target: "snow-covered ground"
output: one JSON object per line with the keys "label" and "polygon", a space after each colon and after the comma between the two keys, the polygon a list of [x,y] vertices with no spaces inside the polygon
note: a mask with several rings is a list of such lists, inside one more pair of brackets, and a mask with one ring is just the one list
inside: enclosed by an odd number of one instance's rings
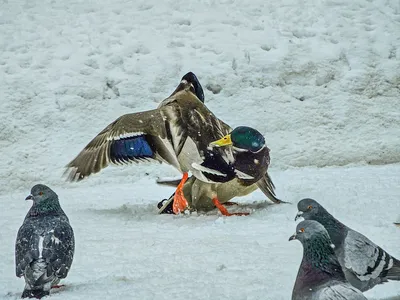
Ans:
{"label": "snow-covered ground", "polygon": [[[287,241],[295,228],[296,202],[305,197],[314,197],[343,222],[365,234],[393,255],[399,257],[400,229],[392,224],[400,215],[400,2],[396,0],[245,1],[225,0],[75,1],[71,0],[33,1],[7,0],[0,3],[0,243],[0,298],[17,299],[23,288],[23,280],[14,276],[14,242],[17,231],[30,205],[23,200],[35,183],[45,183],[57,192],[74,228],[77,242],[73,267],[65,283],[67,287],[52,294],[54,299],[262,299],[289,299],[301,256],[301,243]],[[173,91],[182,76],[189,71],[196,73],[205,90],[206,102],[216,115],[231,125],[250,125],[263,132],[271,151],[272,163],[270,173],[277,187],[278,196],[294,205],[267,205],[260,191],[238,200],[246,206],[235,209],[254,209],[252,216],[224,218],[214,213],[179,217],[156,215],[156,202],[172,194],[172,189],[155,185],[156,176],[174,176],[178,173],[169,166],[151,165],[110,168],[78,184],[67,183],[61,177],[65,165],[103,128],[121,114],[154,108]],[[383,299],[400,295],[400,282],[393,282],[375,288],[365,294],[372,299]]]}
{"label": "snow-covered ground", "polygon": [[[61,203],[75,229],[76,251],[72,269],[65,282],[66,288],[53,294],[54,299],[235,299],[289,299],[302,255],[302,246],[298,241],[289,242],[288,238],[294,233],[296,224],[294,218],[297,212],[296,205],[269,205],[260,191],[239,200],[245,207],[235,208],[254,212],[248,217],[221,217],[214,211],[206,215],[178,216],[158,215],[154,204],[162,197],[173,192],[171,188],[155,188],[153,180],[145,178],[132,183],[116,183],[99,186],[87,187],[83,184],[77,188],[57,187]],[[273,173],[280,197],[295,203],[303,197],[312,197],[320,201],[331,213],[351,227],[365,234],[391,254],[399,257],[400,229],[391,224],[398,213],[400,188],[399,179],[400,165],[389,166],[305,168],[290,169]],[[7,212],[2,211],[1,223],[2,232],[0,250],[2,254],[0,284],[1,288],[0,295],[7,299],[18,299],[23,288],[23,280],[15,277],[13,256],[15,235],[30,204],[23,200],[27,193],[11,192],[0,200],[7,205]],[[400,294],[400,282],[392,282],[373,289],[365,294],[372,299],[386,299]]]}

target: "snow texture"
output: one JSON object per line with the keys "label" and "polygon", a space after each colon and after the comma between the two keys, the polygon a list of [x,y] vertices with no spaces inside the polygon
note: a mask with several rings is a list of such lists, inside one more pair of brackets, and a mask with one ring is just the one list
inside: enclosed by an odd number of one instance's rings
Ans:
{"label": "snow texture", "polygon": [[[393,226],[400,212],[400,2],[396,0],[246,1],[222,0],[184,1],[180,0],[96,1],[50,0],[39,1],[5,0],[0,3],[0,199],[0,299],[18,299],[23,289],[23,280],[14,276],[14,244],[17,231],[31,204],[23,201],[34,184],[43,183],[54,189],[73,226],[76,237],[76,254],[65,287],[53,293],[52,299],[285,299],[289,300],[301,257],[301,244],[286,242],[295,229],[296,202],[305,197],[315,198],[345,224],[361,232],[399,259],[400,228]],[[79,183],[68,183],[62,178],[63,168],[97,133],[122,114],[154,108],[174,90],[180,79],[188,71],[194,71],[205,89],[206,104],[220,118],[232,126],[245,125],[254,127],[264,134],[271,153],[271,175],[277,188],[278,197],[294,205],[267,205],[260,191],[236,200],[247,205],[235,209],[254,211],[250,217],[220,218],[214,210],[208,214],[176,217],[156,215],[156,202],[171,195],[173,189],[155,185],[157,176],[174,176],[179,174],[169,166],[152,164],[111,167]],[[364,293],[370,299],[391,299],[400,294],[399,282],[391,282]]]}

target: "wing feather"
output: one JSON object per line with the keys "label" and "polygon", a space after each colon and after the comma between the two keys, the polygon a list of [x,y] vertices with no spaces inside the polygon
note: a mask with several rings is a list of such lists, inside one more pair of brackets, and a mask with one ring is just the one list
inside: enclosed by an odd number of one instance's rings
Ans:
{"label": "wing feather", "polygon": [[32,224],[28,223],[24,224],[20,228],[18,232],[15,247],[15,251],[16,273],[16,277],[20,277],[24,275],[24,271],[27,265],[30,264],[37,255],[37,250],[30,246],[35,243],[35,239],[38,237],[34,233],[36,228]]}
{"label": "wing feather", "polygon": [[47,272],[47,277],[51,274],[55,274],[59,278],[65,278],[67,275],[72,264],[74,253],[74,248],[75,246],[73,229],[71,227],[68,222],[62,222],[45,236],[43,249],[42,256],[48,263]]}
{"label": "wing feather", "polygon": [[[165,139],[164,117],[159,110],[150,110],[150,111],[128,114],[122,116],[110,124],[104,129],[91,141],[86,146],[67,166],[68,181],[78,181],[94,173],[98,172],[110,164],[124,164],[135,161],[148,160],[154,160],[161,161],[166,157],[165,150],[156,148],[164,146],[160,140]],[[173,155],[166,158],[169,162],[173,164]],[[160,152],[165,154],[160,156]]]}
{"label": "wing feather", "polygon": [[367,281],[379,277],[381,273],[388,269],[390,265],[391,256],[382,249],[367,238],[356,231],[350,230],[345,238],[344,251],[344,261],[345,267],[351,271],[360,281]]}

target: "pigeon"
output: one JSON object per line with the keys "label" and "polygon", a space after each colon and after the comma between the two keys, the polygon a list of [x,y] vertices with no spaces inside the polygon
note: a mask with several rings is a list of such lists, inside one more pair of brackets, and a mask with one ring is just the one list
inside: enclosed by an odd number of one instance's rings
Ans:
{"label": "pigeon", "polygon": [[335,247],[335,252],[342,267],[348,281],[356,288],[364,292],[374,287],[375,285],[384,283],[390,280],[400,280],[400,261],[393,257],[366,237],[358,232],[346,226],[331,215],[317,201],[307,198],[299,201],[297,218],[302,217],[306,220],[315,220],[322,224],[328,232]]}
{"label": "pigeon", "polygon": [[68,218],[60,206],[57,194],[47,186],[42,184],[37,184],[31,188],[31,193],[25,200],[33,200],[33,204],[26,216],[23,223],[18,232],[15,245],[16,273],[17,277],[24,277],[25,281],[25,287],[21,298],[41,298],[49,294],[52,287],[58,287],[57,285],[61,279],[66,277],[71,267],[73,259],[75,245],[74,240],[74,234]]}
{"label": "pigeon", "polygon": [[299,223],[296,229],[296,233],[289,238],[289,241],[297,239],[303,244],[303,256],[293,290],[292,295],[292,300],[366,300],[367,298],[358,290],[351,285],[346,279],[342,269],[333,249],[334,247],[326,229],[317,221],[307,220]]}

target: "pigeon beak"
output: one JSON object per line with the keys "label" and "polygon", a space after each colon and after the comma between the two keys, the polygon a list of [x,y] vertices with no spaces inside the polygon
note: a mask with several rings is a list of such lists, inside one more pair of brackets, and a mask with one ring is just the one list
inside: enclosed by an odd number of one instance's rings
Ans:
{"label": "pigeon beak", "polygon": [[295,221],[297,221],[297,219],[301,217],[303,213],[302,211],[298,211],[298,212],[295,218]]}
{"label": "pigeon beak", "polygon": [[25,200],[33,200],[33,196],[31,195],[30,195],[26,197]]}
{"label": "pigeon beak", "polygon": [[295,240],[296,238],[296,233],[294,234],[291,236],[290,235],[289,241]]}

